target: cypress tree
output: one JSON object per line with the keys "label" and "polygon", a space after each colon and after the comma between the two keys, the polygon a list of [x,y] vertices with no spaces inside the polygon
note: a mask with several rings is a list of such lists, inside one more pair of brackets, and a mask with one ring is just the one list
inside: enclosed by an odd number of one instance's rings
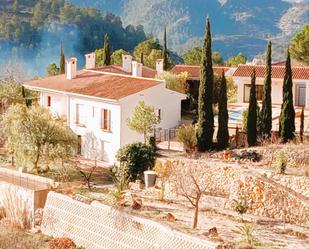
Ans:
{"label": "cypress tree", "polygon": [[213,144],[212,144],[214,129],[214,123],[213,104],[212,106],[213,98],[213,91],[214,77],[212,65],[211,35],[210,24],[209,18],[207,18],[206,31],[203,48],[201,66],[201,77],[199,89],[198,108],[198,117],[197,140],[197,146],[199,151],[203,151],[210,150]]}
{"label": "cypress tree", "polygon": [[257,141],[257,108],[256,87],[255,82],[256,84],[256,73],[254,68],[251,78],[251,85],[250,92],[249,105],[247,121],[247,141],[249,146],[255,146]]}
{"label": "cypress tree", "polygon": [[292,92],[293,87],[292,72],[290,54],[289,50],[288,49],[287,56],[287,57],[285,69],[285,75],[283,85],[283,103],[281,108],[280,121],[280,131],[279,129],[281,139],[285,143],[294,138],[295,134],[294,135],[295,129],[295,112],[293,102],[293,90]]}
{"label": "cypress tree", "polygon": [[107,34],[105,34],[104,39],[104,44],[103,51],[104,49],[103,56],[103,65],[106,66],[111,65],[111,54],[109,40],[109,35]]}
{"label": "cypress tree", "polygon": [[272,50],[272,45],[271,41],[269,41],[266,54],[266,75],[264,83],[264,89],[262,105],[262,109],[260,115],[260,123],[259,132],[260,130],[262,136],[268,138],[271,136],[272,124],[272,104],[271,95],[272,73],[272,60],[271,56]]}
{"label": "cypress tree", "polygon": [[140,62],[142,64],[144,64],[144,53],[143,52],[141,53]]}
{"label": "cypress tree", "polygon": [[60,60],[60,69],[59,73],[61,74],[65,74],[65,57],[63,49],[63,45],[61,41],[61,45]]}
{"label": "cypress tree", "polygon": [[219,92],[219,101],[218,106],[219,110],[218,117],[218,126],[217,139],[217,143],[218,149],[224,149],[228,147],[229,141],[228,117],[227,102],[227,85],[224,71],[223,69],[222,73]]}
{"label": "cypress tree", "polygon": [[165,26],[164,33],[164,41],[163,52],[164,68],[165,71],[168,70],[169,65],[168,62],[168,57],[167,42],[167,35],[166,28]]}

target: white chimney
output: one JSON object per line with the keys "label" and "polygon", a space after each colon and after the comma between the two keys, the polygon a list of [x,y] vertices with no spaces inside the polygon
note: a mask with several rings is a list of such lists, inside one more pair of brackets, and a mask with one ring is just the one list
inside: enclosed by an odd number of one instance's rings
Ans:
{"label": "white chimney", "polygon": [[127,72],[131,73],[132,71],[132,56],[130,55],[123,54],[122,57],[122,67],[125,72]]}
{"label": "white chimney", "polygon": [[164,60],[162,59],[158,59],[156,62],[156,70],[158,75],[164,72]]}
{"label": "white chimney", "polygon": [[143,65],[140,63],[136,61],[132,61],[132,76],[137,77],[142,77],[142,69]]}
{"label": "white chimney", "polygon": [[71,80],[72,79],[76,78],[77,70],[77,58],[71,58],[67,61],[66,62],[66,75],[67,79]]}
{"label": "white chimney", "polygon": [[94,69],[95,67],[95,52],[91,53],[85,55],[86,61],[86,63],[85,68],[88,69]]}

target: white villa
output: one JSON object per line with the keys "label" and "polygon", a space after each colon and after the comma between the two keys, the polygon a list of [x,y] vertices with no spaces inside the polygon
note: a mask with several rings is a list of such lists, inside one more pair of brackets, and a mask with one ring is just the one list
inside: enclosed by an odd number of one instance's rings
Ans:
{"label": "white villa", "polygon": [[131,55],[123,55],[123,66],[111,66],[95,68],[95,55],[92,53],[86,55],[86,65],[84,70],[77,71],[77,58],[71,58],[66,65],[66,74],[49,77],[42,79],[30,81],[24,84],[26,88],[40,92],[40,104],[50,109],[53,114],[63,116],[66,120],[70,128],[78,135],[81,155],[87,158],[96,159],[110,163],[114,163],[116,153],[121,146],[137,141],[143,141],[143,137],[130,129],[127,125],[127,119],[133,114],[133,110],[140,101],[144,101],[147,105],[151,105],[156,109],[161,121],[157,128],[171,128],[180,124],[181,118],[181,101],[187,97],[184,95],[167,89],[164,81],[156,79],[155,76],[163,71],[163,60],[157,60],[157,70],[150,69],[135,61],[132,61]]}
{"label": "white villa", "polygon": [[[254,67],[256,71],[256,79],[257,97],[258,101],[261,101],[263,96],[263,87],[266,69],[265,66],[255,65],[239,65],[233,75],[234,82],[237,87],[237,103],[245,103],[249,102],[250,91],[251,77]],[[309,109],[309,67],[292,67],[293,81],[293,87],[294,105],[302,107]],[[272,65],[272,103],[275,105],[282,105],[282,90],[285,71],[285,66],[278,66]]]}

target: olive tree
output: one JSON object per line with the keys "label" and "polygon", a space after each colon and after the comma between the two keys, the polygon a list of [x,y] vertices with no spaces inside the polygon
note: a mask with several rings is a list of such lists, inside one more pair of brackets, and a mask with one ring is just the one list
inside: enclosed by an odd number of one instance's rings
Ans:
{"label": "olive tree", "polygon": [[130,128],[138,133],[143,134],[144,138],[144,143],[146,144],[148,135],[152,130],[156,124],[159,124],[160,120],[160,119],[157,114],[154,107],[150,106],[147,106],[144,101],[140,101],[138,105],[136,106],[132,117],[127,120],[128,125]]}
{"label": "olive tree", "polygon": [[64,160],[69,158],[75,154],[77,146],[77,136],[66,126],[61,118],[53,116],[48,109],[36,105],[28,107],[21,104],[17,104],[10,107],[3,118],[3,127],[6,140],[6,146],[20,165],[31,165],[37,172],[41,172],[40,163],[46,163],[46,165],[57,160]]}

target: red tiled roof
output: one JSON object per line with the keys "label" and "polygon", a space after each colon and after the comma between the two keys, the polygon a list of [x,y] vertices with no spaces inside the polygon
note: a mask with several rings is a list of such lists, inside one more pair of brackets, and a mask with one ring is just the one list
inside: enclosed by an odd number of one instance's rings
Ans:
{"label": "red tiled roof", "polygon": [[77,77],[71,80],[67,80],[66,75],[59,75],[37,80],[29,81],[25,86],[42,88],[52,90],[95,97],[106,99],[117,100],[139,92],[155,86],[160,84],[163,81],[141,78],[109,74],[99,73],[92,71],[82,70],[77,73]]}
{"label": "red tiled roof", "polygon": [[[251,77],[252,72],[255,67],[256,73],[256,77],[260,78],[264,78],[265,76],[266,66],[240,65],[236,70],[233,75],[235,77]],[[309,67],[293,67],[292,69],[293,79],[309,80]],[[272,66],[272,78],[274,78],[283,79],[285,74],[285,67],[279,66]]]}
{"label": "red tiled roof", "polygon": [[[175,74],[179,74],[183,72],[188,72],[190,76],[188,77],[191,78],[199,78],[200,76],[200,66],[196,65],[175,65],[171,70],[171,72]],[[217,74],[221,75],[223,69],[226,73],[230,68],[228,67],[213,67],[214,73]]]}
{"label": "red tiled roof", "polygon": [[[91,70],[93,70],[103,72],[109,72],[114,73],[127,75],[131,75],[133,73],[131,73],[124,71],[122,67],[118,65],[109,65],[111,66],[106,66],[98,67]],[[157,74],[156,70],[153,69],[146,66],[143,66],[142,71],[142,77],[149,78],[155,78],[155,77]]]}

